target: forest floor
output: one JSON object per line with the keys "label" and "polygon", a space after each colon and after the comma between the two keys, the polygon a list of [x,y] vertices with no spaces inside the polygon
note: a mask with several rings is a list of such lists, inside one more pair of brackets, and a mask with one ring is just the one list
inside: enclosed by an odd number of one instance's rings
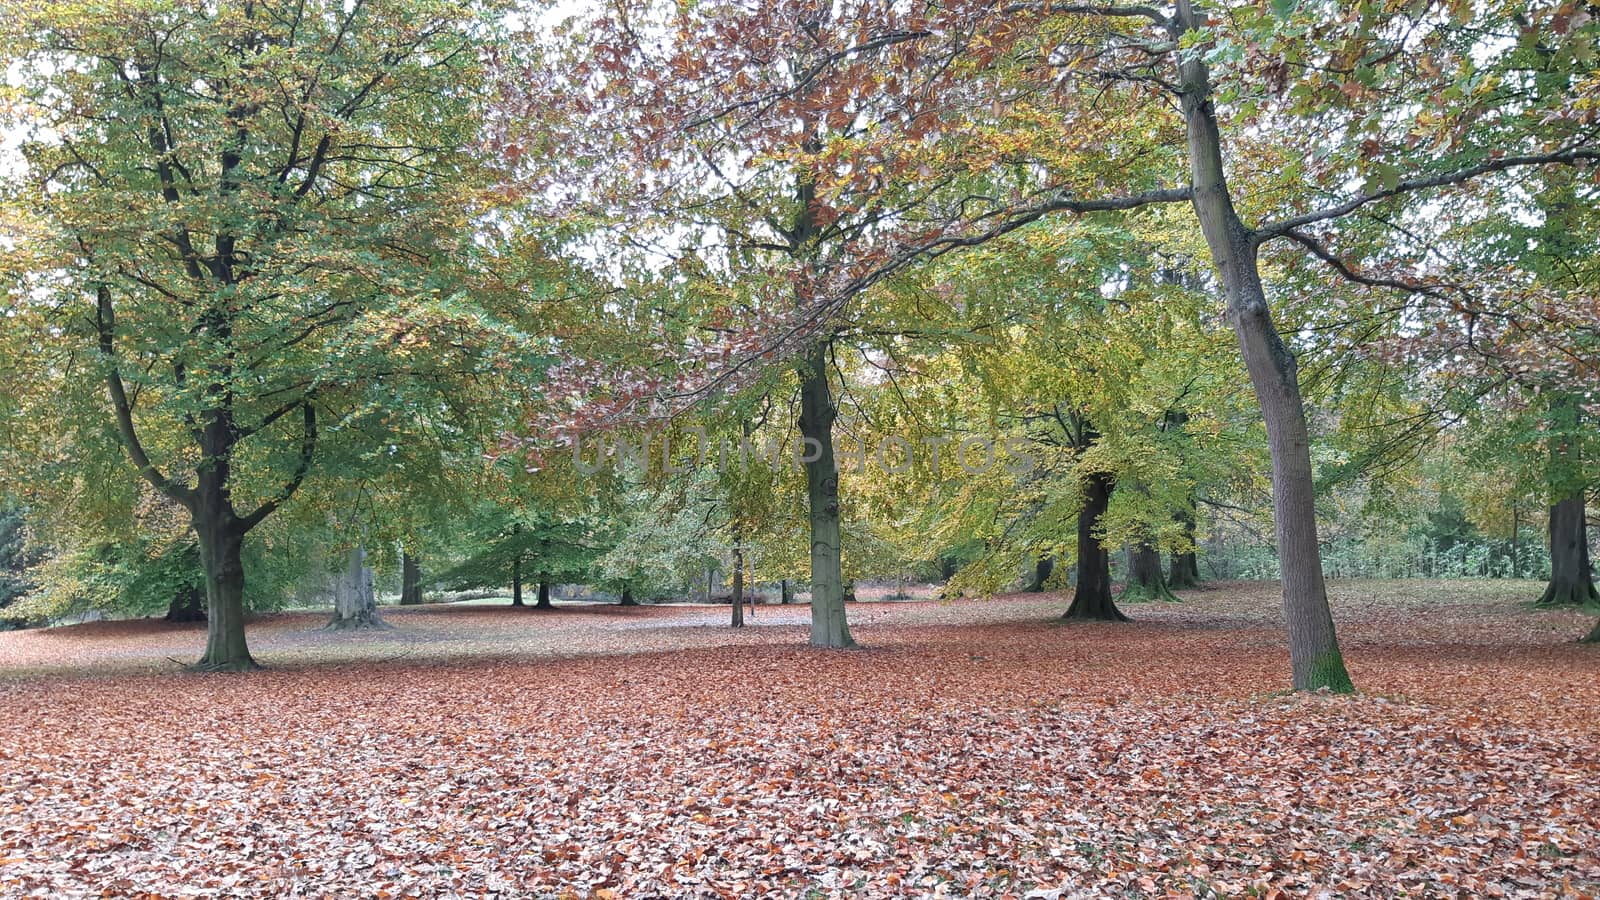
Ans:
{"label": "forest floor", "polygon": [[500,608],[481,605],[384,608],[392,632],[321,632],[322,614],[270,615],[251,625],[251,645],[269,670],[235,677],[181,673],[203,647],[203,629],[149,621],[97,623],[0,635],[0,896],[675,897],[1011,896],[1021,898],[1177,895],[1596,896],[1600,882],[1600,646],[1573,643],[1593,625],[1593,613],[1533,611],[1530,582],[1335,582],[1334,603],[1358,696],[1289,695],[1275,584],[1226,584],[1184,594],[1185,603],[1128,606],[1132,625],[1061,624],[1065,598],[1050,594],[945,602],[859,603],[849,610],[859,652],[808,650],[803,607],[760,606],[749,628],[727,629],[727,606]]}

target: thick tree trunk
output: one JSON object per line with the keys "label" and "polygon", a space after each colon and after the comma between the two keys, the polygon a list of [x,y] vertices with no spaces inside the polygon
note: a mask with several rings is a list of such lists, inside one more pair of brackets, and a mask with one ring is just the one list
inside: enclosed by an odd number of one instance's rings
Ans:
{"label": "thick tree trunk", "polygon": [[840,507],[838,489],[838,476],[831,430],[836,413],[831,396],[826,369],[828,343],[816,344],[807,355],[801,372],[801,408],[798,431],[805,440],[803,447],[809,509],[811,546],[811,619],[810,644],[815,647],[848,648],[855,646],[847,625],[841,563]]}
{"label": "thick tree trunk", "polygon": [[247,671],[261,668],[248,651],[245,634],[244,575],[242,560],[242,535],[230,524],[214,524],[195,521],[195,529],[199,539],[202,563],[206,576],[207,618],[207,646],[204,654],[194,668],[201,671]]}
{"label": "thick tree trunk", "polygon": [[780,580],[780,603],[784,605],[790,604],[793,600],[791,583],[786,579]]}
{"label": "thick tree trunk", "polygon": [[742,550],[736,546],[733,551],[732,602],[731,627],[740,628],[744,626],[744,615],[743,598],[744,588]]}
{"label": "thick tree trunk", "polygon": [[1171,554],[1169,572],[1167,581],[1169,589],[1181,589],[1198,587],[1200,583],[1197,555],[1193,550]]}
{"label": "thick tree trunk", "polygon": [[1110,473],[1092,473],[1083,485],[1084,501],[1078,516],[1077,539],[1077,582],[1072,603],[1063,618],[1070,620],[1109,621],[1130,621],[1117,607],[1112,598],[1109,553],[1095,535],[1101,518],[1108,508],[1114,484]]}
{"label": "thick tree trunk", "polygon": [[1189,506],[1175,514],[1175,518],[1183,527],[1189,550],[1171,553],[1170,568],[1167,580],[1170,589],[1180,589],[1198,587],[1200,580],[1196,548],[1196,519],[1192,500]]}
{"label": "thick tree trunk", "polygon": [[1550,401],[1548,448],[1549,458],[1547,477],[1555,500],[1549,508],[1548,537],[1551,566],[1551,579],[1537,605],[1545,606],[1580,605],[1600,599],[1594,583],[1586,529],[1585,489],[1580,448],[1582,417],[1578,402],[1571,396],[1557,394]]}
{"label": "thick tree trunk", "polygon": [[619,605],[624,606],[638,606],[639,604],[635,599],[629,586],[623,586],[619,600]]}
{"label": "thick tree trunk", "polygon": [[1054,569],[1054,559],[1047,555],[1038,558],[1035,564],[1033,573],[1026,589],[1027,592],[1044,592],[1046,584]]}
{"label": "thick tree trunk", "polygon": [[206,621],[206,594],[202,588],[187,586],[175,592],[164,617],[165,621],[175,623],[191,623]]}
{"label": "thick tree trunk", "polygon": [[512,605],[515,607],[521,607],[526,606],[523,599],[521,566],[522,564],[521,556],[519,555],[513,559],[512,581],[513,593],[513,600]]}
{"label": "thick tree trunk", "polygon": [[1551,561],[1551,580],[1537,603],[1542,606],[1580,605],[1600,599],[1600,592],[1595,587],[1586,530],[1584,491],[1580,489],[1549,507],[1549,542]]}
{"label": "thick tree trunk", "polygon": [[1162,572],[1162,562],[1160,552],[1152,544],[1140,542],[1129,549],[1129,576],[1123,591],[1117,599],[1121,602],[1138,602],[1156,600],[1178,602],[1178,598],[1169,590]]}
{"label": "thick tree trunk", "polygon": [[366,564],[366,552],[364,547],[356,546],[349,551],[346,568],[335,584],[334,598],[335,608],[333,616],[326,627],[335,630],[351,630],[389,627],[379,616],[377,612],[372,570]]}
{"label": "thick tree trunk", "polygon": [[553,608],[551,596],[550,573],[541,571],[536,604],[535,608],[542,609],[549,609]]}
{"label": "thick tree trunk", "polygon": [[[1294,689],[1300,690],[1328,689],[1341,692],[1354,690],[1339,649],[1327,596],[1318,546],[1308,428],[1298,383],[1297,362],[1276,331],[1259,277],[1256,236],[1239,221],[1226,184],[1220,133],[1215,116],[1207,67],[1199,54],[1191,54],[1180,64],[1181,100],[1186,123],[1195,210],[1228,298],[1230,318],[1266,425],[1273,468],[1274,513]],[[1188,0],[1178,2],[1179,22],[1185,31],[1198,29],[1199,22]]]}
{"label": "thick tree trunk", "polygon": [[416,558],[403,550],[401,559],[402,567],[402,585],[400,599],[400,605],[419,605],[423,603],[421,570]]}

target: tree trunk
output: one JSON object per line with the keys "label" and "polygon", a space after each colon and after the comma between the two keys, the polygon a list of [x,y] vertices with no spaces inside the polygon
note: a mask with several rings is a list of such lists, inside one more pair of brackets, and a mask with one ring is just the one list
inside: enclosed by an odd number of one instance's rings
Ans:
{"label": "tree trunk", "polygon": [[1117,607],[1112,598],[1109,553],[1095,535],[1100,519],[1108,508],[1114,485],[1113,477],[1108,473],[1097,472],[1087,476],[1083,487],[1084,501],[1078,515],[1077,540],[1077,582],[1072,603],[1063,618],[1070,620],[1105,621],[1130,621]]}
{"label": "tree trunk", "polygon": [[520,554],[513,558],[512,578],[513,596],[512,606],[521,607],[525,606],[523,598],[521,569],[523,564]]}
{"label": "tree trunk", "polygon": [[1193,588],[1199,586],[1200,580],[1196,553],[1191,550],[1171,554],[1168,580],[1168,588],[1175,589]]}
{"label": "tree trunk", "polygon": [[743,590],[744,586],[742,550],[736,546],[733,551],[733,557],[731,617],[731,628],[742,628],[744,624]]}
{"label": "tree trunk", "polygon": [[541,571],[537,599],[535,608],[542,609],[553,609],[551,597],[550,573]]}
{"label": "tree trunk", "polygon": [[793,600],[791,583],[786,579],[780,580],[780,603],[784,605],[790,604]]}
{"label": "tree trunk", "polygon": [[1046,554],[1038,558],[1035,564],[1033,574],[1026,588],[1027,592],[1037,593],[1045,591],[1045,586],[1054,568],[1054,559]]}
{"label": "tree trunk", "polygon": [[1587,643],[1600,643],[1600,623],[1599,621],[1586,637],[1582,639],[1582,642]]}
{"label": "tree trunk", "polygon": [[1519,509],[1517,504],[1512,502],[1512,520],[1510,540],[1510,549],[1511,567],[1510,578],[1515,579],[1520,578],[1520,557],[1519,536],[1520,530]]}
{"label": "tree trunk", "polygon": [[403,551],[401,560],[402,564],[402,584],[400,600],[400,605],[419,605],[423,603],[421,576],[421,570],[415,557],[408,553]]}
{"label": "tree trunk", "polygon": [[638,602],[634,598],[630,587],[625,585],[622,589],[619,601],[619,605],[624,606],[639,606]]}
{"label": "tree trunk", "polygon": [[206,621],[206,596],[203,589],[193,586],[186,586],[175,592],[164,617],[165,621],[175,623],[192,623]]}
{"label": "tree trunk", "polygon": [[1593,601],[1600,601],[1600,594],[1594,583],[1586,531],[1585,492],[1581,488],[1550,507],[1549,516],[1549,542],[1551,561],[1551,580],[1537,604],[1541,606],[1581,605]]}
{"label": "tree trunk", "polygon": [[[1259,275],[1256,236],[1238,219],[1225,179],[1221,140],[1213,105],[1208,69],[1201,55],[1189,53],[1180,64],[1181,102],[1186,124],[1195,212],[1227,295],[1230,316],[1267,430],[1273,469],[1274,513],[1294,689],[1354,691],[1339,649],[1321,567],[1314,504],[1315,496],[1306,418],[1298,383],[1297,362],[1275,329]],[[1179,0],[1179,21],[1184,31],[1198,30],[1199,23],[1189,0]]]}
{"label": "tree trunk", "polygon": [[1537,603],[1542,606],[1579,605],[1600,599],[1594,583],[1587,538],[1585,513],[1586,487],[1583,481],[1580,448],[1582,418],[1576,398],[1558,394],[1551,400],[1548,443],[1549,460],[1547,474],[1552,495],[1556,498],[1549,508],[1548,536],[1552,578]]}
{"label": "tree trunk", "polygon": [[346,630],[388,627],[377,613],[372,570],[366,564],[366,552],[364,547],[356,546],[349,551],[347,567],[335,585],[335,610],[332,618],[326,627],[335,630]]}
{"label": "tree trunk", "polygon": [[1160,551],[1150,544],[1142,541],[1129,549],[1129,578],[1118,600],[1122,602],[1137,602],[1155,600],[1179,602],[1177,597],[1169,590],[1162,572]]}
{"label": "tree trunk", "polygon": [[1188,549],[1184,551],[1171,553],[1170,568],[1167,582],[1170,589],[1180,589],[1198,587],[1200,580],[1196,547],[1196,518],[1192,499],[1190,505],[1175,514],[1175,518],[1183,527]]}
{"label": "tree trunk", "polygon": [[245,634],[245,613],[243,600],[244,572],[242,561],[242,534],[229,524],[214,524],[195,521],[195,531],[199,537],[202,565],[206,574],[207,620],[207,646],[204,654],[194,668],[201,671],[248,671],[261,668],[248,651]]}
{"label": "tree trunk", "polygon": [[841,563],[840,505],[838,491],[838,476],[831,431],[836,413],[831,396],[826,367],[828,342],[815,344],[807,355],[801,372],[801,407],[799,429],[803,442],[809,511],[811,546],[811,617],[810,644],[815,647],[848,648],[855,646],[847,625]]}

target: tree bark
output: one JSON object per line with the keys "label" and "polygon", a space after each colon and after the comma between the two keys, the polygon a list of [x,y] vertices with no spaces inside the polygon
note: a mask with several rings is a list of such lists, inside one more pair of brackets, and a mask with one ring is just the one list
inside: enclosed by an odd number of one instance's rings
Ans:
{"label": "tree bark", "polygon": [[732,594],[732,602],[731,627],[741,629],[744,625],[744,615],[743,600],[744,586],[742,549],[736,546],[733,551]]}
{"label": "tree bark", "polygon": [[206,577],[207,613],[207,645],[204,654],[194,668],[200,671],[248,671],[261,668],[248,650],[245,634],[245,614],[243,598],[244,574],[242,559],[243,534],[234,526],[197,521],[194,526],[199,539],[202,562]]}
{"label": "tree bark", "polygon": [[513,594],[512,606],[517,607],[525,607],[522,588],[522,560],[519,553],[513,560],[512,580]]}
{"label": "tree bark", "polygon": [[1551,579],[1537,604],[1543,606],[1582,605],[1589,602],[1600,602],[1600,593],[1595,586],[1586,530],[1585,509],[1585,492],[1580,488],[1551,506],[1549,512],[1549,542],[1551,561]]}
{"label": "tree bark", "polygon": [[[1327,597],[1318,544],[1308,429],[1298,381],[1296,360],[1276,331],[1260,279],[1256,237],[1238,218],[1226,183],[1220,132],[1215,115],[1207,66],[1200,54],[1187,54],[1178,66],[1190,161],[1194,208],[1227,296],[1230,317],[1266,425],[1272,462],[1275,524],[1282,578],[1283,604],[1295,690],[1354,691],[1342,657]],[[1189,0],[1178,0],[1178,23],[1183,32],[1198,30],[1200,24]]]}
{"label": "tree bark", "polygon": [[1194,507],[1192,501],[1189,506],[1175,514],[1175,518],[1183,527],[1189,549],[1171,554],[1169,574],[1167,580],[1168,588],[1179,589],[1197,587],[1200,582],[1196,546],[1196,523]]}
{"label": "tree bark", "polygon": [[1150,543],[1140,542],[1129,549],[1129,575],[1127,583],[1118,599],[1122,602],[1132,602],[1156,600],[1178,602],[1178,598],[1169,589],[1162,572],[1160,551]]}
{"label": "tree bark", "polygon": [[632,593],[631,587],[624,585],[621,591],[619,602],[619,606],[639,606]]}
{"label": "tree bark", "polygon": [[534,608],[541,609],[553,609],[553,604],[551,598],[550,573],[541,571],[536,604]]}
{"label": "tree bark", "polygon": [[784,605],[790,604],[793,600],[791,583],[786,579],[780,580],[780,603]]}
{"label": "tree bark", "polygon": [[1547,475],[1554,501],[1549,508],[1548,537],[1552,578],[1536,604],[1543,606],[1580,605],[1600,599],[1594,583],[1586,529],[1586,486],[1583,482],[1582,459],[1580,447],[1582,418],[1578,402],[1573,397],[1558,394],[1551,400],[1548,443],[1549,462]]}
{"label": "tree bark", "polygon": [[206,594],[202,588],[191,586],[187,586],[175,592],[164,617],[165,621],[175,623],[192,623],[206,621]]}
{"label": "tree bark", "polygon": [[827,342],[818,342],[807,354],[800,372],[801,388],[800,435],[807,440],[803,448],[809,510],[811,546],[811,617],[810,644],[815,647],[850,648],[855,646],[847,625],[841,561],[840,507],[838,489],[838,476],[831,431],[836,414],[827,377]]}
{"label": "tree bark", "polygon": [[379,616],[377,611],[372,569],[366,565],[366,552],[364,547],[356,546],[349,551],[346,569],[335,583],[335,610],[332,618],[326,627],[333,630],[380,629],[389,627]]}
{"label": "tree bark", "polygon": [[423,603],[421,570],[416,558],[407,552],[402,551],[402,584],[400,600],[400,605],[419,605]]}
{"label": "tree bark", "polygon": [[1046,554],[1037,559],[1031,579],[1025,590],[1032,593],[1044,592],[1046,584],[1054,569],[1054,559]]}
{"label": "tree bark", "polygon": [[1167,581],[1169,589],[1181,589],[1199,587],[1200,579],[1198,568],[1197,554],[1191,550],[1171,554],[1169,573]]}
{"label": "tree bark", "polygon": [[1083,485],[1084,501],[1078,515],[1077,530],[1077,582],[1072,603],[1062,618],[1070,620],[1101,621],[1130,621],[1114,604],[1111,589],[1109,553],[1095,535],[1101,518],[1108,508],[1115,481],[1109,473],[1096,472],[1089,475]]}

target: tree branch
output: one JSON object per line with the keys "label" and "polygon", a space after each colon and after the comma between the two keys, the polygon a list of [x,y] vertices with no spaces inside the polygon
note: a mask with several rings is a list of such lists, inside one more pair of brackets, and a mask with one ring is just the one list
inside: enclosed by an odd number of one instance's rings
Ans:
{"label": "tree branch", "polygon": [[194,490],[172,481],[151,462],[138,437],[132,415],[132,408],[116,360],[114,344],[115,317],[109,288],[103,284],[96,287],[97,312],[95,321],[99,339],[99,348],[107,368],[107,386],[122,443],[140,474],[158,490],[192,511],[195,501]]}
{"label": "tree branch", "polygon": [[1347,281],[1371,287],[1383,287],[1410,293],[1416,293],[1438,296],[1441,292],[1440,286],[1385,277],[1371,276],[1357,271],[1313,237],[1294,229],[1283,231],[1284,236],[1304,247],[1334,270]]}
{"label": "tree branch", "polygon": [[1168,26],[1169,19],[1154,7],[1137,5],[1092,4],[1045,3],[1041,4],[1017,4],[1006,8],[1006,13],[1037,12],[1058,15],[1080,15],[1110,17],[1128,17],[1145,18],[1160,26]]}
{"label": "tree branch", "polygon": [[1557,164],[1575,165],[1582,160],[1600,161],[1600,147],[1579,146],[1547,154],[1508,156],[1450,172],[1402,180],[1391,188],[1363,194],[1336,205],[1262,226],[1253,231],[1258,245],[1274,238],[1288,236],[1291,231],[1302,226],[1341,217],[1372,203],[1414,191],[1463,183],[1486,174],[1529,166]]}
{"label": "tree branch", "polygon": [[294,495],[304,481],[314,457],[318,433],[317,429],[315,405],[311,397],[307,397],[303,402],[304,417],[303,422],[304,433],[299,463],[294,473],[277,495],[265,501],[255,510],[238,521],[242,533],[248,532]]}

